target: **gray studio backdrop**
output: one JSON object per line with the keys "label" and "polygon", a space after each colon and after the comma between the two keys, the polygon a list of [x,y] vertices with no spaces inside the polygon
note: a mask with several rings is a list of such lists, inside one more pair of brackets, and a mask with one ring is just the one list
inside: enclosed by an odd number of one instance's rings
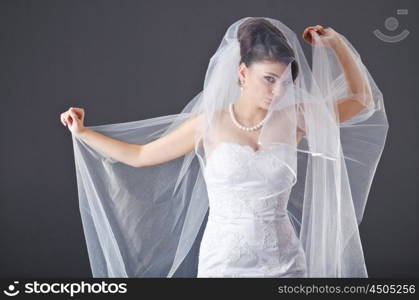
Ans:
{"label": "gray studio backdrop", "polygon": [[[228,26],[238,19],[247,16],[265,16],[279,19],[299,34],[309,25],[329,26],[347,37],[357,50],[383,94],[390,127],[385,148],[373,182],[363,221],[360,228],[368,272],[371,277],[419,276],[419,207],[418,202],[419,78],[418,1],[334,1],[330,0],[256,1],[78,1],[1,1],[0,5],[0,123],[1,144],[0,211],[0,276],[90,277],[91,273],[79,210],[71,134],[59,121],[59,114],[71,106],[82,107],[86,110],[86,126],[132,121],[180,112],[186,103],[201,90],[207,65]],[[310,46],[301,40],[310,62]],[[189,255],[197,255],[197,244]]]}

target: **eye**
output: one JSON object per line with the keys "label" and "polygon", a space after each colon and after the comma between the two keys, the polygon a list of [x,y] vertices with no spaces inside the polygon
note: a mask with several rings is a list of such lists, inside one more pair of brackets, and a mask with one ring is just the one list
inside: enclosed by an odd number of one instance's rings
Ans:
{"label": "eye", "polygon": [[291,80],[286,80],[285,81],[284,80],[282,84],[283,86],[287,86],[293,83],[292,82]]}
{"label": "eye", "polygon": [[266,78],[268,82],[269,81],[271,83],[275,82],[275,79],[271,76],[265,76],[265,80]]}

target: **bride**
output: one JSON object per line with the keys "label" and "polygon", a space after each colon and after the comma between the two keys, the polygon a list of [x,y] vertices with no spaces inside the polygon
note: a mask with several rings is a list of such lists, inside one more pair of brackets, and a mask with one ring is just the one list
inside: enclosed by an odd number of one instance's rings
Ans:
{"label": "bride", "polygon": [[[60,120],[72,133],[80,208],[92,272],[95,277],[170,277],[174,276],[223,277],[368,277],[358,227],[362,219],[371,183],[384,146],[388,126],[381,93],[355,50],[346,38],[332,29],[318,25],[307,27],[302,34],[303,40],[313,47],[312,68],[309,67],[297,37],[292,30],[278,20],[264,17],[246,17],[235,22],[227,30],[218,49],[211,59],[205,77],[203,90],[191,100],[179,114],[123,123],[84,127],[85,112],[83,108],[71,107],[60,115]],[[197,238],[201,225],[205,228],[201,241]],[[198,251],[194,256],[193,244],[198,242]],[[193,267],[196,254],[198,258],[197,270]]]}

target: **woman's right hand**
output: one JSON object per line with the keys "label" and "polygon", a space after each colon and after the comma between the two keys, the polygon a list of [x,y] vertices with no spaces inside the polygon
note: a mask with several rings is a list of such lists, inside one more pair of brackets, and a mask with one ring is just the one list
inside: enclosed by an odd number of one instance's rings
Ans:
{"label": "woman's right hand", "polygon": [[84,119],[85,113],[83,108],[71,107],[66,111],[60,114],[60,119],[64,126],[67,126],[71,132],[75,135],[77,135],[81,133],[85,128],[83,123]]}

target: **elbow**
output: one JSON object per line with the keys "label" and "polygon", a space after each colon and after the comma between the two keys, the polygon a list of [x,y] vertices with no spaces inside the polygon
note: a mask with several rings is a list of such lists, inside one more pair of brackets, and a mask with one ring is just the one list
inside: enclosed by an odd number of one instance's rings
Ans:
{"label": "elbow", "polygon": [[362,109],[368,108],[366,109],[371,110],[375,109],[374,97],[373,97],[372,93],[364,93],[366,94],[362,94],[361,99],[357,99],[359,104],[361,105]]}
{"label": "elbow", "polygon": [[358,112],[366,108],[369,109],[374,109],[375,107],[374,98],[371,92],[368,92],[362,91],[360,92],[353,92],[350,94],[345,98],[343,98],[343,101],[339,100],[339,105],[343,107],[340,108],[346,113],[346,111],[350,111],[350,114],[354,112]]}
{"label": "elbow", "polygon": [[354,98],[364,107],[362,108],[367,108],[374,107],[374,98],[370,87],[368,84],[364,84],[362,89],[358,91],[353,92],[353,93],[355,96]]}
{"label": "elbow", "polygon": [[375,105],[374,98],[371,92],[367,94],[366,99],[366,104],[365,106],[370,109],[375,109]]}

